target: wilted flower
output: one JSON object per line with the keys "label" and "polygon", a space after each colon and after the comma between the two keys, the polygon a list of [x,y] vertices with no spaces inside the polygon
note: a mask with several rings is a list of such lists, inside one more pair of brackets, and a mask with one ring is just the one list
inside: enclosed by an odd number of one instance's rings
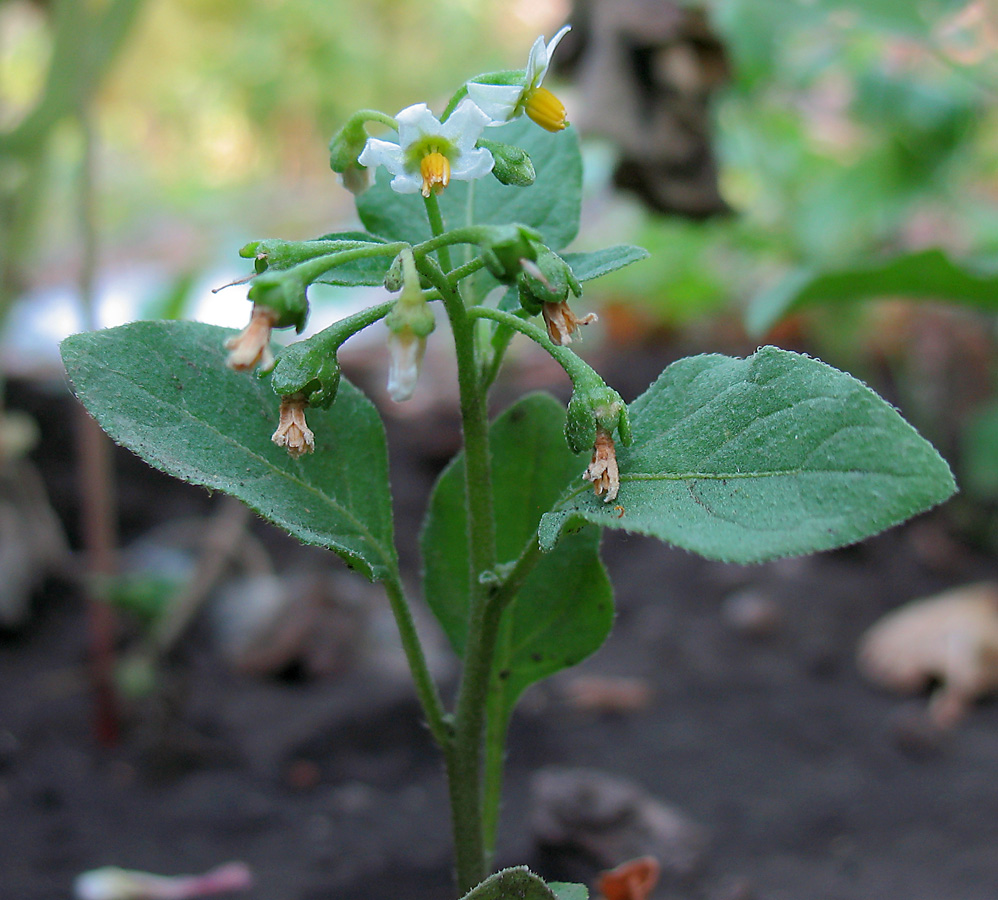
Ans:
{"label": "wilted flower", "polygon": [[603,497],[604,504],[616,499],[620,485],[619,475],[615,452],[615,446],[611,434],[603,428],[598,428],[593,451],[592,460],[583,475],[584,479],[593,483],[595,495]]}
{"label": "wilted flower", "polygon": [[307,425],[304,412],[309,403],[301,393],[282,397],[279,410],[279,423],[277,429],[272,436],[272,441],[277,445],[286,448],[290,456],[296,459],[303,455],[314,451],[314,435]]}
{"label": "wilted flower", "polygon": [[383,164],[394,177],[390,186],[398,193],[421,193],[425,198],[444,189],[451,180],[473,180],[487,175],[492,169],[494,161],[490,151],[476,147],[476,142],[490,119],[470,100],[465,97],[445,122],[441,123],[424,104],[417,104],[402,110],[396,117],[399,127],[399,143],[369,138],[358,160],[359,164],[373,169]]}
{"label": "wilted flower", "polygon": [[589,313],[580,318],[573,313],[567,301],[562,301],[557,303],[544,303],[542,309],[543,316],[551,341],[558,346],[565,346],[572,342],[574,332],[581,326],[590,324],[599,320],[595,313]]}
{"label": "wilted flower", "polygon": [[570,28],[566,24],[546,46],[543,36],[538,37],[530,52],[522,81],[512,84],[488,84],[473,82],[467,84],[468,96],[498,125],[525,113],[537,124],[549,131],[556,132],[562,130],[567,126],[566,111],[560,100],[542,85],[555,49]]}
{"label": "wilted flower", "polygon": [[278,315],[270,309],[254,305],[249,324],[239,334],[225,341],[225,348],[230,351],[227,361],[228,366],[237,371],[248,371],[259,365],[264,372],[274,367],[274,358],[270,348],[271,333],[278,320]]}

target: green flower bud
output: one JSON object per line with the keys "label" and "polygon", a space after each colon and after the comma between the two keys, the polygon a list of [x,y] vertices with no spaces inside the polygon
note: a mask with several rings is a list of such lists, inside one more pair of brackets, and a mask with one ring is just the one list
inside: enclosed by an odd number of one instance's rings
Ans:
{"label": "green flower bud", "polygon": [[282,328],[294,326],[298,334],[304,329],[309,309],[305,285],[291,274],[265,272],[255,278],[249,289],[248,295],[257,308],[270,311],[274,316],[274,327]]}
{"label": "green flower bud", "polygon": [[358,157],[365,147],[368,137],[364,124],[363,118],[352,118],[332,138],[329,145],[330,157],[330,166],[333,171],[342,174],[349,169],[358,167]]}
{"label": "green flower bud", "polygon": [[394,293],[402,289],[404,282],[403,253],[395,258],[386,275],[384,282],[385,289],[391,293]]}
{"label": "green flower bud", "polygon": [[511,284],[524,269],[524,261],[533,262],[537,257],[540,235],[532,229],[519,225],[507,225],[491,228],[488,238],[479,243],[482,253],[482,257],[488,271],[502,283]]}
{"label": "green flower bud", "polygon": [[529,154],[522,148],[512,145],[480,139],[477,146],[490,150],[494,160],[494,165],[492,173],[501,184],[521,187],[531,186],[536,178],[536,172]]}

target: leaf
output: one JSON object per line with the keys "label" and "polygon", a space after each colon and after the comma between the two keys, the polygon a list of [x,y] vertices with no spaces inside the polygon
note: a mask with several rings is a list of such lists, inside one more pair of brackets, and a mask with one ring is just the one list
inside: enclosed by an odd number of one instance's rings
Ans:
{"label": "leaf", "polygon": [[634,440],[631,448],[617,447],[622,484],[614,507],[603,504],[589,491],[573,490],[553,512],[543,517],[539,532],[542,547],[552,547],[567,524],[579,520],[651,535],[706,557],[744,564],[824,550],[856,542],[942,502],[954,492],[956,485],[945,461],[892,407],[857,380],[818,361],[767,346],[745,360],[707,354],[674,362],[629,409]]}
{"label": "leaf", "polygon": [[542,879],[523,866],[502,870],[492,875],[465,895],[461,900],[562,900]]}
{"label": "leaf", "polygon": [[[556,134],[544,131],[524,117],[509,124],[489,130],[488,139],[523,147],[530,155],[538,175],[532,187],[503,186],[491,174],[471,183],[454,181],[438,196],[446,227],[453,228],[470,224],[522,224],[538,229],[547,245],[556,251],[566,246],[577,235],[580,212],[582,165],[577,134],[570,128]],[[403,240],[415,243],[430,238],[430,233],[422,196],[397,194],[388,186],[392,176],[380,167],[374,186],[356,198],[358,214],[367,230],[390,241]],[[469,190],[473,192],[470,222],[468,196]]]}
{"label": "leaf", "polygon": [[630,245],[615,245],[595,251],[563,254],[563,258],[569,263],[577,279],[581,282],[595,279],[648,257],[649,253],[643,248]]}
{"label": "leaf", "polygon": [[277,418],[277,402],[267,378],[238,374],[226,368],[223,344],[232,331],[194,322],[139,322],[108,330],[71,336],[62,343],[63,360],[78,397],[109,435],[157,468],[184,480],[233,495],[301,541],[331,549],[374,581],[396,568],[384,431],[374,406],[344,378],[335,403],[328,412],[309,411],[309,423],[315,434],[315,454],[295,460],[270,440]]}
{"label": "leaf", "polygon": [[546,885],[554,894],[557,900],[588,900],[589,896],[588,889],[585,884],[557,882],[551,882]]}
{"label": "leaf", "polygon": [[[602,645],[613,621],[612,589],[598,554],[599,529],[586,528],[561,542],[557,552],[543,556],[505,612],[495,666],[490,705],[504,718],[525,688],[536,681],[582,660]],[[498,558],[503,562],[515,560],[536,531],[542,513],[551,508],[571,479],[578,479],[585,464],[568,449],[563,434],[565,411],[550,395],[534,394],[520,400],[491,426],[491,443]],[[464,650],[470,594],[463,456],[459,456],[445,469],[434,490],[421,538],[426,600],[459,655]]]}
{"label": "leaf", "polygon": [[796,269],[772,288],[756,296],[750,305],[746,319],[747,328],[753,336],[763,334],[790,312],[808,305],[823,303],[851,302],[878,297],[893,296],[961,303],[989,311],[998,310],[998,272],[954,262],[940,249],[931,249],[894,257],[887,261],[822,272],[807,268]]}

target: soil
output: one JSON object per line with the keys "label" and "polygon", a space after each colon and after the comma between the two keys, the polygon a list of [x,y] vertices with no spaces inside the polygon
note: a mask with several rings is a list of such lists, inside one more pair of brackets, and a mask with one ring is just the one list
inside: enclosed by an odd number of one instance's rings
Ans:
{"label": "soil", "polygon": [[[998,894],[998,703],[981,702],[952,732],[937,732],[924,715],[924,698],[904,699],[880,692],[862,680],[853,662],[858,637],[881,615],[904,601],[995,574],[995,561],[953,539],[945,508],[850,549],[755,567],[722,566],[632,535],[607,535],[604,555],[617,591],[617,626],[604,648],[580,667],[530,691],[513,722],[498,865],[528,863],[547,878],[593,880],[599,864],[593,857],[537,847],[530,827],[530,778],[541,766],[586,766],[629,779],[705,828],[711,839],[703,866],[692,875],[664,877],[655,896],[680,900],[993,900]],[[270,676],[241,674],[225,663],[204,621],[186,639],[156,693],[128,704],[121,743],[108,749],[95,743],[85,664],[85,612],[81,589],[70,579],[51,578],[37,597],[30,621],[0,639],[0,897],[17,900],[66,900],[78,873],[107,864],[161,873],[201,872],[232,859],[249,863],[256,881],[246,900],[354,900],[451,897],[450,847],[441,764],[407,684],[373,652],[346,656],[320,676],[293,664]],[[420,419],[388,419],[403,565],[414,572],[416,523],[431,483],[457,441],[452,408],[444,405]],[[46,438],[33,455],[75,548],[79,546],[71,406],[62,383],[10,385],[10,404],[35,414]],[[208,514],[222,500],[158,474],[124,451],[115,452],[123,543],[128,544],[164,520]],[[333,555],[298,547],[260,522],[252,527],[282,571],[340,572]],[[573,680],[581,674],[603,679],[627,676],[648,691],[648,702],[580,704]],[[658,353],[633,353],[616,382],[630,399],[668,362]],[[763,600],[764,620],[754,628],[737,625],[731,608],[746,597]],[[369,373],[360,368],[350,376],[364,385]]]}

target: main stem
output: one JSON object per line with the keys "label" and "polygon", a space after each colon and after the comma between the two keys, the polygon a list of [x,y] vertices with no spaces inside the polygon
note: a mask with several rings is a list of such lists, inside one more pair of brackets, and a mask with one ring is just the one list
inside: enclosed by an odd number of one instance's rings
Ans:
{"label": "main stem", "polygon": [[[487,868],[482,799],[482,767],[488,687],[500,619],[490,601],[494,588],[483,576],[495,569],[496,551],[486,394],[479,382],[473,324],[455,285],[446,277],[451,268],[446,246],[437,250],[443,271],[424,257],[429,277],[439,291],[452,328],[456,351],[464,445],[470,595],[471,599],[463,669],[453,718],[453,738],[445,748],[454,837],[457,886],[460,895],[469,891],[486,878]],[[436,198],[431,195],[425,203],[434,237],[445,231]]]}

